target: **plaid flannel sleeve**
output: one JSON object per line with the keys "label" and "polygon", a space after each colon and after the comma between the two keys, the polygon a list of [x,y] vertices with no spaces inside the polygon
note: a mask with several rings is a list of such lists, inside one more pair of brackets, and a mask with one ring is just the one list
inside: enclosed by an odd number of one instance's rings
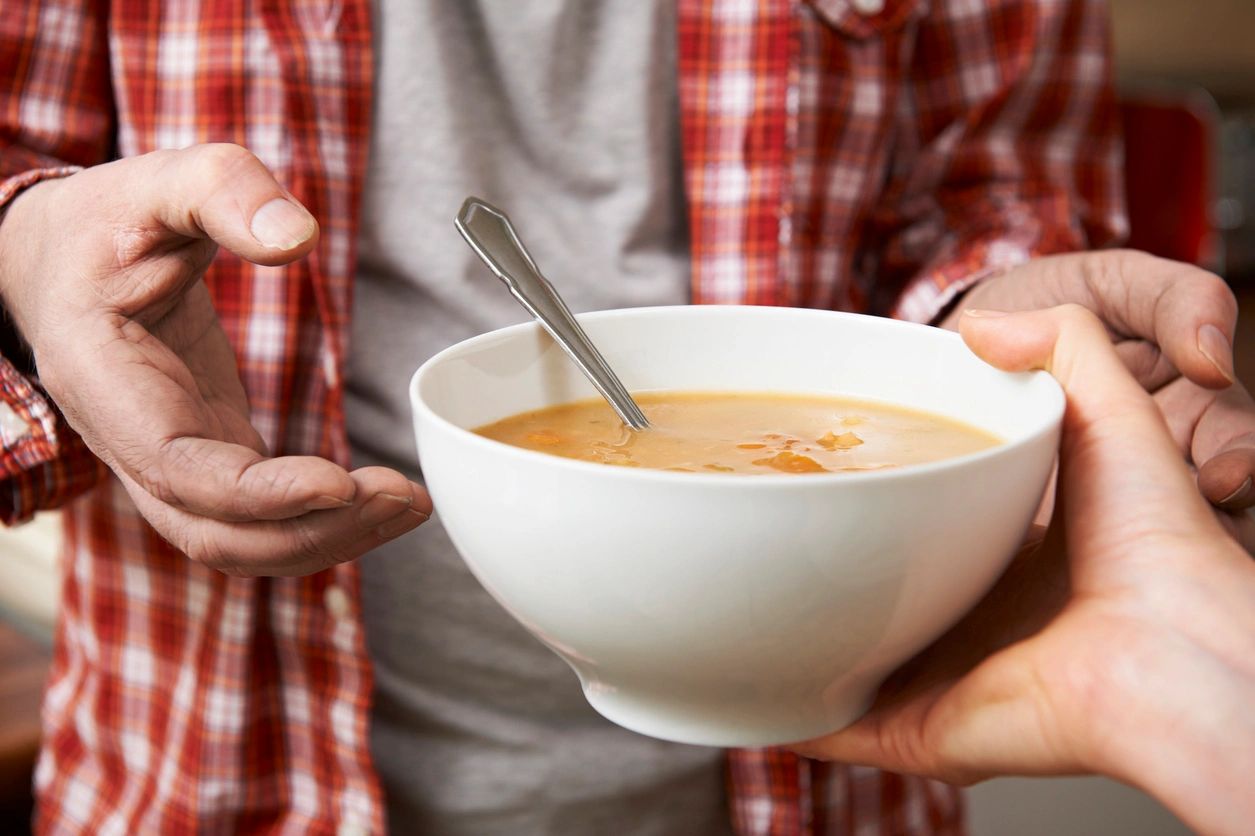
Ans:
{"label": "plaid flannel sleeve", "polygon": [[917,133],[903,144],[910,173],[891,210],[894,233],[884,249],[886,271],[900,277],[892,315],[917,321],[934,321],[975,282],[1036,257],[1115,244],[1127,234],[1122,175],[1122,149],[1111,79],[1109,11],[1104,0],[995,0],[977,5],[952,3],[937,5],[922,26],[907,86]]}
{"label": "plaid flannel sleeve", "polygon": [[[63,2],[33,2],[14,4],[0,16],[0,225],[8,206],[22,191],[40,180],[71,174],[80,167],[104,161],[110,154],[115,130],[103,18],[104,3],[91,0]],[[72,430],[30,372],[19,338],[7,319],[1,325],[5,355],[0,357],[0,521],[9,524],[24,521],[38,510],[58,506],[97,482],[105,469]]]}

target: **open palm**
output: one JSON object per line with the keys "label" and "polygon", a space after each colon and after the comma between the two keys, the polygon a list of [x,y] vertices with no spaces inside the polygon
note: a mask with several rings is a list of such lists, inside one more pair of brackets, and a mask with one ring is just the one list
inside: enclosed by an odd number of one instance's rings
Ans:
{"label": "open palm", "polygon": [[[34,352],[42,383],[85,442],[117,475],[142,514],[160,533],[194,559],[235,574],[293,574],[314,571],[354,557],[427,519],[431,507],[424,491],[397,472],[374,467],[351,473],[331,461],[312,456],[271,457],[252,424],[233,352],[201,276],[221,245],[252,261],[273,266],[302,257],[317,244],[316,225],[251,154],[235,146],[204,146],[118,161],[35,187],[16,201],[0,229],[0,293]],[[53,231],[67,228],[84,230],[68,242]]]}

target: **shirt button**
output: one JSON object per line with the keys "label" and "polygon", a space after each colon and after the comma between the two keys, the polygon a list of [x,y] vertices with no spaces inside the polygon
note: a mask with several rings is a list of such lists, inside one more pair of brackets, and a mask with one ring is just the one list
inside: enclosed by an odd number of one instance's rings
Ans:
{"label": "shirt button", "polygon": [[851,0],[851,4],[858,13],[869,16],[880,13],[884,8],[885,0]]}
{"label": "shirt button", "polygon": [[350,613],[350,603],[348,595],[342,587],[333,584],[328,586],[324,592],[324,603],[331,616],[336,619],[345,619]]}

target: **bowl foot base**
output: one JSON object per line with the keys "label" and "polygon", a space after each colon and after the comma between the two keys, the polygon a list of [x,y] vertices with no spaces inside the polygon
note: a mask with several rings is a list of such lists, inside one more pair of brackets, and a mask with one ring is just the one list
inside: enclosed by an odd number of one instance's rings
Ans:
{"label": "bowl foot base", "polygon": [[803,741],[830,734],[854,722],[867,712],[875,696],[875,687],[849,690],[839,698],[798,706],[792,711],[782,710],[782,706],[727,706],[711,709],[709,705],[696,705],[641,696],[594,686],[585,690],[585,696],[592,707],[608,720],[637,733],[674,742],[717,747],[753,747],[777,745]]}

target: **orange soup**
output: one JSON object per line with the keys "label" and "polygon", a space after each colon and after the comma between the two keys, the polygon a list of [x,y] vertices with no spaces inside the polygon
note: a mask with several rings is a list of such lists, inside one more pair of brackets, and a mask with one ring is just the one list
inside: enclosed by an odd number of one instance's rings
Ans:
{"label": "orange soup", "polygon": [[878,403],[835,397],[770,393],[652,392],[633,396],[653,426],[641,433],[627,429],[601,398],[583,400],[515,415],[474,430],[480,435],[522,448],[608,465],[688,472],[750,474],[861,472],[929,462],[968,454],[998,445],[1002,440],[975,427],[935,414]]}

